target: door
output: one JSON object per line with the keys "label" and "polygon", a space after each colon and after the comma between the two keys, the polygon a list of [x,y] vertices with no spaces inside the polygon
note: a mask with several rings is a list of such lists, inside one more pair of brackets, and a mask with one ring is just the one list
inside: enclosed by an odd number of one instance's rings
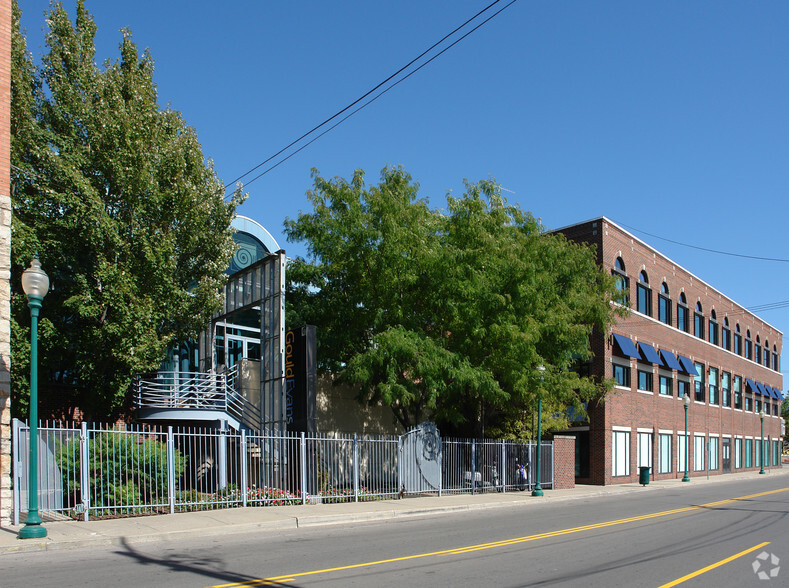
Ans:
{"label": "door", "polygon": [[731,438],[722,438],[722,474],[731,473]]}

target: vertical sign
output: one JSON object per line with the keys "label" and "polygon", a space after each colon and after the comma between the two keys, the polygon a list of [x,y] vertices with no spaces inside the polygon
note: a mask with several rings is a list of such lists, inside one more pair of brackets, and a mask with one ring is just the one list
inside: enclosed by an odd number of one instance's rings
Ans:
{"label": "vertical sign", "polygon": [[285,418],[287,430],[291,432],[316,432],[316,393],[317,383],[316,360],[316,326],[307,325],[301,328],[287,331],[285,337],[285,399],[286,403]]}

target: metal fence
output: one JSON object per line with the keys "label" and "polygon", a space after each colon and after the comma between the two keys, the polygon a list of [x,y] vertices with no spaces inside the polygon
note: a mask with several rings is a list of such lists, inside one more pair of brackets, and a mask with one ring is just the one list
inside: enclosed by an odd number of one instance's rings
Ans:
{"label": "metal fence", "polygon": [[[43,421],[38,428],[39,479],[38,502],[41,515],[88,520],[97,517],[179,512],[230,507],[302,504],[390,499],[407,494],[526,490],[534,485],[531,463],[535,463],[535,446],[498,440],[458,439],[419,435],[420,443],[414,444],[415,435],[396,436],[304,434],[251,434],[223,429],[134,427],[121,430],[104,425],[78,426]],[[25,422],[13,420],[13,462],[14,524],[18,524],[28,505],[28,482],[29,430]],[[553,478],[553,444],[543,443],[541,461],[541,484],[551,489]],[[423,483],[414,483],[420,472]]]}

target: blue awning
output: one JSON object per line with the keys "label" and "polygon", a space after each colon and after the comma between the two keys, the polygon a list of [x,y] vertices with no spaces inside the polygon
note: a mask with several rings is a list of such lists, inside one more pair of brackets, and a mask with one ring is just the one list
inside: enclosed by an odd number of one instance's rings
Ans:
{"label": "blue awning", "polygon": [[756,394],[760,394],[762,393],[756,385],[754,381],[748,378],[747,377],[745,381],[746,383],[746,387],[750,387],[752,393]]}
{"label": "blue awning", "polygon": [[754,381],[757,387],[760,391],[763,397],[768,397],[769,399],[770,395],[769,394],[762,384],[756,381]]}
{"label": "blue awning", "polygon": [[779,400],[780,400],[780,397],[778,391],[774,388],[765,384],[764,386],[768,391],[772,397],[773,398]]}
{"label": "blue awning", "polygon": [[671,369],[679,371],[683,371],[683,368],[679,362],[674,354],[665,350],[660,350],[660,353],[664,361],[666,366]]}
{"label": "blue awning", "polygon": [[686,357],[679,354],[678,358],[683,367],[683,371],[688,374],[692,376],[700,376],[694,365],[693,361]]}
{"label": "blue awning", "polygon": [[639,355],[633,342],[627,337],[614,333],[612,333],[614,340],[620,351],[624,355],[633,358],[638,359]]}
{"label": "blue awning", "polygon": [[651,345],[643,343],[639,343],[638,345],[644,359],[648,362],[660,366],[664,365],[657,352]]}

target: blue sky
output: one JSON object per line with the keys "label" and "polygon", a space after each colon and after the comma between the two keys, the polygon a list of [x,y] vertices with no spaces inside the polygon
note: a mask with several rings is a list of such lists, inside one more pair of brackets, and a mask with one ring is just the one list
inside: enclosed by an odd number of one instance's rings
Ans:
{"label": "blue sky", "polygon": [[[446,192],[462,193],[464,181],[494,177],[506,190],[507,197],[554,229],[605,214],[746,308],[789,299],[789,267],[786,261],[762,261],[704,252],[641,233],[709,249],[760,257],[789,259],[786,200],[789,183],[789,3],[732,1],[604,2],[518,1],[470,36],[328,134],[247,187],[249,198],[240,211],[264,224],[291,256],[305,253],[302,246],[285,242],[281,223],[309,207],[304,193],[311,187],[311,168],[328,177],[348,177],[359,167],[375,183],[383,166],[402,164],[421,185],[421,195],[442,208]],[[97,23],[97,59],[117,58],[121,27],[130,27],[140,48],[149,48],[155,60],[159,100],[182,112],[225,182],[232,181],[373,87],[488,4],[491,0],[265,1],[226,2],[141,0],[126,2],[87,0]],[[44,0],[20,0],[29,48],[36,57],[42,52]],[[762,319],[789,333],[789,307],[759,313]],[[73,15],[75,0],[63,4]]]}

